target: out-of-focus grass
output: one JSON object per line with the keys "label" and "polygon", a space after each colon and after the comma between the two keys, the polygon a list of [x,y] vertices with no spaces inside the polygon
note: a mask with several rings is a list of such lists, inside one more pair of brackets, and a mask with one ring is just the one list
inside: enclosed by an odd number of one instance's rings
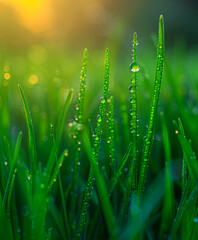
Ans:
{"label": "out-of-focus grass", "polygon": [[[130,133],[130,112],[131,106],[129,89],[131,74],[129,68],[130,56],[123,59],[118,51],[114,56],[114,49],[110,49],[110,80],[109,91],[103,93],[103,68],[104,56],[101,51],[89,52],[87,71],[86,93],[84,97],[84,109],[82,121],[78,125],[79,129],[84,129],[78,136],[80,144],[75,143],[74,133],[78,130],[75,123],[75,104],[79,105],[78,94],[81,63],[81,54],[72,54],[71,50],[55,53],[51,50],[39,45],[32,46],[29,50],[19,53],[1,54],[0,65],[0,239],[73,239],[80,236],[76,232],[80,218],[85,222],[80,235],[86,239],[116,238],[123,239],[141,238],[142,233],[147,239],[175,239],[196,239],[198,218],[197,205],[197,161],[196,157],[197,152],[198,110],[198,80],[197,63],[198,51],[187,52],[184,45],[177,44],[173,49],[166,49],[164,72],[158,110],[155,119],[156,125],[153,129],[154,137],[149,158],[147,181],[141,187],[142,200],[140,205],[135,191],[127,196],[127,215],[120,217],[120,213],[126,193],[131,157],[134,148]],[[146,135],[152,101],[153,81],[155,73],[156,62],[154,50],[144,48],[140,42],[137,52],[140,69],[138,73],[137,92],[138,127],[137,146],[137,160],[142,160],[144,139]],[[86,197],[89,203],[84,217],[81,210],[87,183],[90,165],[93,172],[92,177],[93,183]],[[97,116],[100,102],[104,102],[100,97],[108,92],[105,96],[105,107],[102,111],[104,122],[102,129],[97,128],[97,123],[101,120]],[[17,86],[19,82],[24,106],[23,108]],[[181,120],[176,127],[173,123],[179,116]],[[137,177],[139,177],[140,163],[137,161]],[[77,148],[79,148],[78,160],[74,161]],[[73,187],[74,172],[78,174]],[[73,99],[70,103],[72,95],[71,88],[75,89]],[[97,149],[91,149],[97,141]],[[158,112],[163,112],[160,120]],[[26,113],[27,124],[25,120],[24,108]],[[94,140],[99,134],[101,139]],[[71,198],[76,200],[71,204]],[[97,150],[97,157],[93,154]],[[73,203],[72,211],[69,210]]]}

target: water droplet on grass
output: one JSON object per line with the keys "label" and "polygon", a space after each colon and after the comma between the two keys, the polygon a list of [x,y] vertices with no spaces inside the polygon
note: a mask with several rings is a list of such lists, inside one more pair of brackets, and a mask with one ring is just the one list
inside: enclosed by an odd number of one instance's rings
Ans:
{"label": "water droplet on grass", "polygon": [[138,63],[134,62],[132,63],[131,63],[129,67],[130,67],[130,71],[134,72],[138,72],[140,69],[140,65]]}
{"label": "water droplet on grass", "polygon": [[97,120],[99,124],[102,120],[101,116],[99,115],[98,114],[97,119]]}
{"label": "water droplet on grass", "polygon": [[128,89],[129,89],[130,92],[132,92],[132,84],[131,84]]}
{"label": "water droplet on grass", "polygon": [[103,97],[100,98],[102,104],[106,103],[105,102],[105,98]]}

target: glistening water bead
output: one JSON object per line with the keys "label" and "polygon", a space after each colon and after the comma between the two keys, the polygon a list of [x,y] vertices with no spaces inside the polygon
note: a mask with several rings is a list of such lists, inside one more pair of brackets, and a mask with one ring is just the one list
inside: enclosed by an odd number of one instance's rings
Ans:
{"label": "glistening water bead", "polygon": [[138,72],[140,69],[140,65],[136,62],[132,62],[134,63],[131,63],[129,67],[131,72]]}

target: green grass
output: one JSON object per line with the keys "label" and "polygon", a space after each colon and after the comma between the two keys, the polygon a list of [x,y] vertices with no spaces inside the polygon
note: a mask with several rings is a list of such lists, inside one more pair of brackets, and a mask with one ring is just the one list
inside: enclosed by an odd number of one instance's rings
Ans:
{"label": "green grass", "polygon": [[[0,239],[17,240],[84,239],[88,240],[95,239],[196,239],[198,232],[198,210],[197,205],[198,197],[197,186],[198,182],[197,141],[197,121],[198,85],[190,79],[198,79],[197,73],[181,67],[183,61],[186,66],[196,66],[190,55],[189,59],[177,59],[172,70],[172,59],[169,50],[165,56],[163,15],[159,17],[159,23],[156,64],[147,61],[148,70],[143,58],[149,58],[150,54],[141,56],[141,41],[138,46],[138,35],[134,32],[132,44],[132,59],[127,73],[125,73],[125,61],[118,60],[118,67],[114,67],[115,59],[111,60],[112,52],[107,48],[105,52],[103,81],[98,82],[97,78],[103,70],[97,65],[92,74],[93,64],[91,54],[85,48],[80,76],[76,72],[80,64],[76,59],[69,59],[66,66],[61,61],[59,66],[51,67],[52,58],[45,64],[27,68],[19,75],[14,67],[15,61],[11,59],[1,66],[0,99]],[[181,82],[181,76],[190,80],[187,82]],[[19,80],[26,75],[29,82]],[[6,79],[4,73],[9,73],[12,78]],[[123,75],[121,79],[116,80],[120,75],[120,71]],[[33,80],[37,79],[38,83],[31,82],[33,74]],[[72,78],[70,83],[63,80]],[[20,83],[16,93],[17,85],[16,80]],[[30,64],[27,57],[24,61]],[[78,77],[79,81],[72,81]]]}

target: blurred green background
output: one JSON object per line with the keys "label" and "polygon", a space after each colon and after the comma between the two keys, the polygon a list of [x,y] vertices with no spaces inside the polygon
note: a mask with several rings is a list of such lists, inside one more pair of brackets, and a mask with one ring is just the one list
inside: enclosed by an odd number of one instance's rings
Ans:
{"label": "blurred green background", "polygon": [[[42,138],[47,139],[50,121],[56,121],[60,109],[68,92],[71,87],[78,91],[83,49],[87,47],[89,52],[88,61],[88,74],[86,108],[86,118],[95,117],[103,85],[103,74],[104,52],[106,47],[110,47],[111,66],[110,93],[114,95],[116,104],[115,116],[119,122],[120,106],[126,103],[128,113],[130,108],[128,87],[130,83],[131,74],[128,67],[131,62],[131,51],[132,37],[135,30],[138,34],[137,60],[141,67],[140,73],[138,77],[138,105],[140,116],[140,129],[147,124],[151,101],[156,62],[156,39],[158,27],[158,19],[160,14],[164,14],[165,24],[166,62],[160,104],[160,111],[164,111],[169,123],[170,132],[174,133],[172,120],[181,117],[189,135],[195,136],[194,132],[198,130],[197,124],[198,116],[198,100],[197,96],[198,84],[198,36],[197,19],[198,2],[194,0],[168,0],[164,1],[156,0],[113,1],[107,0],[72,0],[0,0],[0,100],[1,122],[1,133],[9,130],[15,138],[21,128],[25,130],[25,122],[20,98],[17,87],[18,82],[22,85],[27,96],[34,121],[43,122],[42,129],[37,129]],[[77,98],[77,94],[74,95],[74,103]]]}
{"label": "blurred green background", "polygon": [[115,45],[124,48],[130,42],[133,31],[138,31],[141,41],[148,41],[151,33],[156,32],[157,22],[156,20],[160,14],[164,15],[166,23],[166,38],[168,46],[172,45],[176,37],[180,36],[184,38],[190,46],[198,43],[198,31],[196,27],[197,23],[197,11],[198,3],[194,0],[165,0],[152,0],[148,1],[144,0],[126,0],[122,1],[102,0],[97,0],[93,1],[89,0],[82,1],[78,0],[71,1],[67,0],[0,0],[0,27],[1,37],[0,35],[1,48],[23,48],[31,44],[42,43],[58,47],[69,46],[75,49],[84,48],[84,47],[97,49],[104,45]]}

